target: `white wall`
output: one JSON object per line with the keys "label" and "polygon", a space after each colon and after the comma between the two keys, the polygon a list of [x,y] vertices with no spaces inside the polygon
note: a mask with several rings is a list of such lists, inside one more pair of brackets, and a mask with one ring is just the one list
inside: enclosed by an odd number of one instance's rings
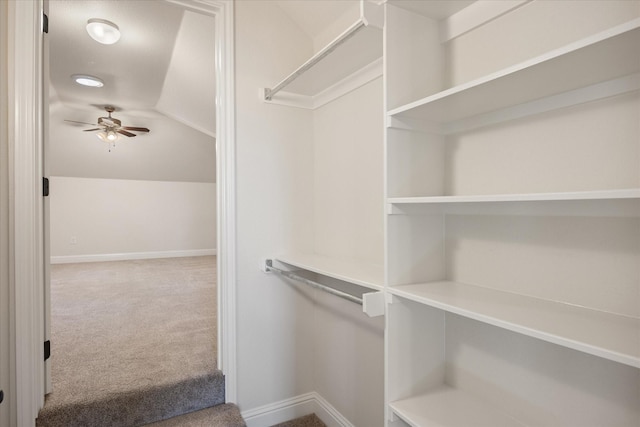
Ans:
{"label": "white wall", "polygon": [[238,404],[243,412],[313,391],[313,300],[307,291],[297,285],[288,284],[275,275],[267,275],[259,270],[259,261],[288,249],[311,250],[313,208],[312,116],[309,111],[263,103],[259,95],[260,88],[272,86],[303,62],[312,53],[312,44],[291,19],[271,1],[235,1],[237,209],[237,348]]}
{"label": "white wall", "polygon": [[[238,267],[238,403],[250,426],[270,425],[285,420],[253,416],[314,390],[354,425],[371,427],[383,424],[383,318],[368,319],[359,306],[259,271],[259,264],[264,258],[287,252],[322,253],[377,262],[382,260],[382,89],[380,79],[319,110],[313,111],[263,103],[259,89],[272,86],[310,57],[313,51],[313,41],[272,1],[242,1],[236,3],[236,44]],[[364,120],[374,120],[366,132],[358,131]],[[361,102],[368,104],[362,111],[354,113],[353,108],[362,108]],[[354,213],[364,211],[366,220]]]}
{"label": "white wall", "polygon": [[[384,243],[383,162],[383,97],[382,78],[379,78],[314,111],[314,233],[314,248],[316,253],[330,257],[382,265]],[[355,426],[384,426],[384,317],[370,318],[363,314],[361,306],[318,292],[315,315],[314,388],[318,392]]]}
{"label": "white wall", "polygon": [[[640,15],[640,6],[638,2],[622,0],[603,1],[533,1],[449,42],[447,48],[450,77],[449,85],[453,86],[482,76],[563,46],[627,21],[632,17]],[[543,32],[539,23],[544,23]],[[588,19],[588,17],[598,17],[598,19]]]}
{"label": "white wall", "polygon": [[383,265],[384,218],[383,203],[383,105],[382,78],[379,78],[314,111],[314,196],[315,224],[314,251],[322,255]]}
{"label": "white wall", "polygon": [[90,122],[95,122],[98,116],[102,116],[99,109],[91,107],[76,108],[53,103],[50,112],[50,154],[49,158],[51,175],[72,177],[191,182],[215,182],[216,171],[215,138],[198,131],[155,112],[149,111],[135,111],[117,112],[113,115],[127,125],[148,127],[151,131],[147,134],[139,132],[137,137],[123,137],[118,140],[114,149],[109,152],[108,145],[97,138],[94,132],[82,132],[88,126],[68,124],[64,119]]}
{"label": "white wall", "polygon": [[51,219],[51,248],[52,262],[100,261],[104,260],[213,254],[216,248],[216,183],[170,182],[64,177],[51,177],[50,209]]}

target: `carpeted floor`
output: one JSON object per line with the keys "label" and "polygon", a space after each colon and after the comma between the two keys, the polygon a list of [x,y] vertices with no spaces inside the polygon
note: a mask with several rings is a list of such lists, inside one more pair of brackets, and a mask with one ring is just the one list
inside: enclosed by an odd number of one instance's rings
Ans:
{"label": "carpeted floor", "polygon": [[245,427],[246,425],[236,405],[230,404],[224,404],[183,415],[175,418],[150,424],[146,427]]}
{"label": "carpeted floor", "polygon": [[[166,418],[176,415],[176,410],[186,412],[224,402],[224,382],[221,373],[216,370],[216,257],[181,258],[52,265],[51,280],[52,331],[51,336],[53,393],[47,396],[45,407],[40,414],[38,426],[55,425],[63,419],[47,421],[47,416],[57,410],[87,406],[100,400],[104,406],[116,409],[123,425],[139,425],[149,421],[144,415],[128,414],[130,403],[146,400],[148,405],[160,406],[152,416]],[[172,388],[170,403],[162,393],[167,387]]]}
{"label": "carpeted floor", "polygon": [[[188,414],[172,419],[150,424],[145,427],[244,427],[245,423],[242,419],[238,419],[238,408],[234,405],[228,404],[206,409]],[[327,427],[315,414],[306,415],[271,427]]]}
{"label": "carpeted floor", "polygon": [[273,427],[327,427],[314,413],[309,415],[305,416],[289,421],[272,426]]}

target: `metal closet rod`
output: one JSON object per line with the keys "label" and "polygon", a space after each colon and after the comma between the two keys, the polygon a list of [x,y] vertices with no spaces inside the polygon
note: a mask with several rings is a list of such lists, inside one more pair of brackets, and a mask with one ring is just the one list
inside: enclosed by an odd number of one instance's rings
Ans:
{"label": "metal closet rod", "polygon": [[273,266],[273,262],[270,258],[265,261],[265,267],[266,271],[274,272],[283,276],[303,283],[315,288],[360,305],[364,304],[362,299],[347,293],[328,286],[314,281],[298,275],[291,271],[283,270]]}
{"label": "metal closet rod", "polygon": [[286,78],[274,87],[265,89],[264,98],[268,101],[272,100],[273,96],[278,92],[295,80],[302,74],[314,66],[338,47],[356,34],[361,29],[367,25],[362,19],[361,19],[349,28],[328,46],[326,47]]}

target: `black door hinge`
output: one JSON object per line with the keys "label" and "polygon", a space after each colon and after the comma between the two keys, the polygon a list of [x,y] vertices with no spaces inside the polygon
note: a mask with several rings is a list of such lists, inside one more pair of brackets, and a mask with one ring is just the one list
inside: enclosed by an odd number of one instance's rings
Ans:
{"label": "black door hinge", "polygon": [[49,180],[47,177],[43,177],[43,196],[45,197],[49,196],[50,187],[49,184]]}
{"label": "black door hinge", "polygon": [[0,390],[0,402],[1,404],[4,398],[4,394],[3,390]]}
{"label": "black door hinge", "polygon": [[43,20],[42,27],[43,33],[48,33],[49,26],[48,23],[48,17],[47,15],[43,13]]}
{"label": "black door hinge", "polygon": [[49,359],[51,355],[51,345],[50,340],[48,340],[44,342],[44,359],[45,361]]}

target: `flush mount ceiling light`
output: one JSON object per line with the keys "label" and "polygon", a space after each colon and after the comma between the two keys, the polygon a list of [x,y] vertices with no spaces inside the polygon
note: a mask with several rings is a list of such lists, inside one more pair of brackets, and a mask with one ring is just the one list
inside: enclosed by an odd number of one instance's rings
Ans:
{"label": "flush mount ceiling light", "polygon": [[117,25],[109,21],[102,19],[92,18],[87,21],[86,29],[90,36],[99,43],[106,44],[115,44],[120,38],[120,32]]}
{"label": "flush mount ceiling light", "polygon": [[75,74],[71,76],[74,81],[78,84],[85,86],[92,87],[104,87],[104,82],[100,79],[96,77],[88,75]]}

